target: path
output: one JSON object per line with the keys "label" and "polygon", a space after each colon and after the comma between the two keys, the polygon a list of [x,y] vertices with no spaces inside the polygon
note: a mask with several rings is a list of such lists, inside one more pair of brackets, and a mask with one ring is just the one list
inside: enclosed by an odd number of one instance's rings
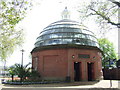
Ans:
{"label": "path", "polygon": [[[103,88],[104,89],[105,88],[109,88],[109,89],[105,89],[108,90],[110,90],[110,83],[110,81],[108,80],[101,80],[101,81],[92,85],[81,85],[81,83],[79,82],[68,83],[62,84],[64,83],[60,84],[50,84],[36,85],[4,85],[2,90],[96,90],[99,88]],[[113,89],[115,90],[119,90],[116,88],[118,88],[118,81],[112,81],[112,88],[111,90],[113,90]],[[102,89],[98,89],[100,90],[102,90]],[[114,88],[115,88],[117,89],[115,89]]]}

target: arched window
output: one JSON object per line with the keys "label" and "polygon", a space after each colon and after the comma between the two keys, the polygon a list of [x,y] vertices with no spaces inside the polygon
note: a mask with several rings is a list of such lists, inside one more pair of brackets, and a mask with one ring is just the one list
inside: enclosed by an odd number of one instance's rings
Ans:
{"label": "arched window", "polygon": [[34,70],[37,71],[38,67],[38,57],[34,57]]}

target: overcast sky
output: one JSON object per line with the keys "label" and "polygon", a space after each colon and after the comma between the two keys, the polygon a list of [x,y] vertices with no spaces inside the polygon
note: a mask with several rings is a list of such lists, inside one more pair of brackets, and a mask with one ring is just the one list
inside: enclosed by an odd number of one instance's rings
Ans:
{"label": "overcast sky", "polygon": [[[23,46],[24,47],[19,48],[18,47],[9,59],[8,57],[7,66],[8,66],[12,65],[16,63],[21,63],[21,60],[22,54],[20,50],[23,49],[25,50],[24,55],[24,64],[26,64],[32,61],[31,60],[30,57],[29,59],[30,53],[34,47],[34,42],[35,44],[36,39],[39,35],[39,34],[43,29],[44,28],[49,25],[49,24],[62,19],[61,17],[61,13],[67,5],[69,12],[70,10],[71,15],[71,19],[74,20],[79,21],[79,15],[77,11],[76,10],[78,3],[79,5],[80,0],[42,0],[40,3],[40,4],[35,5],[31,11],[29,13],[28,11],[27,17],[18,25],[24,28],[25,36],[26,40],[25,38],[25,42]],[[113,31],[115,32],[109,32],[108,34],[109,40],[110,40],[115,43],[116,48],[117,46],[117,30]],[[95,25],[93,25],[94,23],[93,22],[89,22],[89,26],[88,24],[89,29],[94,31],[94,30],[98,28],[96,27],[92,27]]]}

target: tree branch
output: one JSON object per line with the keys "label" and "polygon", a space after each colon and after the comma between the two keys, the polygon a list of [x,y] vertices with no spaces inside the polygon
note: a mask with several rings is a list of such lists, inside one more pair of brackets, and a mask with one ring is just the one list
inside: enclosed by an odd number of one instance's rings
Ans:
{"label": "tree branch", "polygon": [[95,15],[99,15],[100,16],[109,23],[118,27],[119,29],[120,27],[120,23],[116,23],[111,21],[109,17],[107,17],[104,15],[103,15],[97,11],[91,8],[89,8],[97,14]]}
{"label": "tree branch", "polygon": [[120,7],[120,2],[113,0],[107,0],[115,4],[119,7]]}

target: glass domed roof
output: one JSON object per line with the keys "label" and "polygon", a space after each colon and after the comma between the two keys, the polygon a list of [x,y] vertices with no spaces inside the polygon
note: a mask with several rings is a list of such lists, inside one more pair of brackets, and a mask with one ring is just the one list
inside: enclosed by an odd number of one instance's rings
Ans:
{"label": "glass domed roof", "polygon": [[97,39],[94,34],[94,33],[86,29],[84,29],[84,27],[79,24],[81,23],[74,21],[73,21],[69,19],[63,19],[59,21],[57,21],[51,24],[45,28],[43,30],[38,37],[35,44],[35,47],[39,47],[51,45],[70,44],[82,45],[89,46],[99,47],[98,42],[97,44]]}

